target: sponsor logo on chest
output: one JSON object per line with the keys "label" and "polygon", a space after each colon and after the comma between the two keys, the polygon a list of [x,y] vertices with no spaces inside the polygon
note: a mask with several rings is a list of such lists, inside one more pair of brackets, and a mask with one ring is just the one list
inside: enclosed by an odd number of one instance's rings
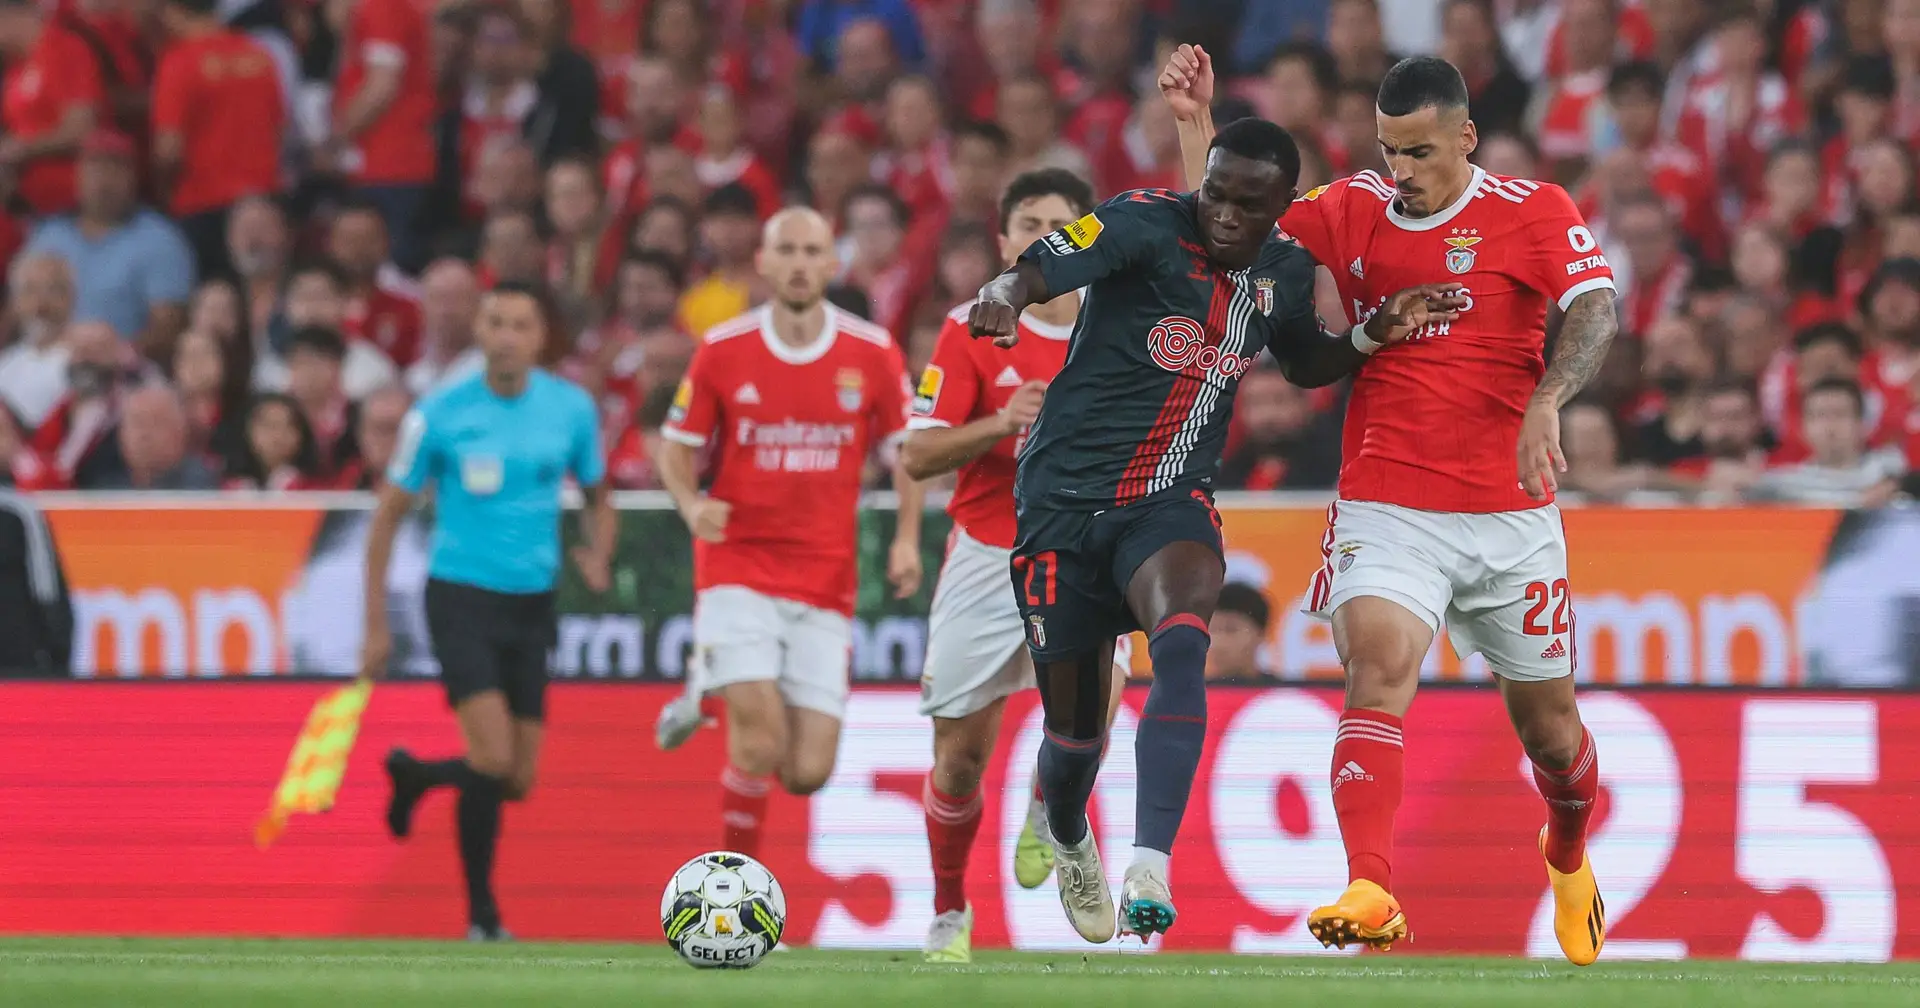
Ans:
{"label": "sponsor logo on chest", "polygon": [[741,448],[752,452],[756,469],[767,472],[803,473],[839,470],[843,449],[849,449],[855,444],[856,430],[853,424],[830,424],[806,422],[789,417],[773,422],[763,422],[742,418],[735,424],[735,442]]}
{"label": "sponsor logo on chest", "polygon": [[1167,371],[1180,373],[1196,367],[1202,374],[1228,378],[1237,377],[1254,366],[1257,359],[1223,352],[1218,345],[1210,345],[1204,327],[1195,320],[1178,315],[1161,319],[1149,332],[1149,355],[1155,364]]}

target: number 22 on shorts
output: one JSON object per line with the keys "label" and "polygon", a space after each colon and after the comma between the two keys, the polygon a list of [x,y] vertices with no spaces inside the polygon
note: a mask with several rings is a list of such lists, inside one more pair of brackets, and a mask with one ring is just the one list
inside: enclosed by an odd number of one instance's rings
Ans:
{"label": "number 22 on shorts", "polygon": [[[1550,583],[1543,581],[1530,582],[1523,593],[1530,604],[1523,620],[1523,632],[1528,635],[1541,636],[1556,636],[1570,633],[1570,623],[1568,618],[1570,587],[1567,579],[1561,578]],[[1541,619],[1551,604],[1552,608],[1551,625],[1542,624]]]}

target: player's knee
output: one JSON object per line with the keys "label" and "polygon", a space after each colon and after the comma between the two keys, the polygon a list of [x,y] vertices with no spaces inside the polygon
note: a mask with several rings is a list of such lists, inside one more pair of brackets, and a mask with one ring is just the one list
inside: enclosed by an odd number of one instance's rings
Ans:
{"label": "player's knee", "polygon": [[780,777],[782,787],[787,793],[799,797],[810,796],[823,788],[831,776],[832,768],[831,764],[823,766],[812,766],[801,764],[790,764],[781,768]]}
{"label": "player's knee", "polygon": [[475,772],[484,776],[498,779],[504,782],[509,780],[513,777],[515,766],[510,748],[503,744],[498,746],[482,744],[471,747],[466,757],[467,764]]}
{"label": "player's knee", "polygon": [[515,773],[506,780],[503,793],[506,800],[514,802],[522,802],[527,800],[531,795],[534,788],[534,781],[531,773]]}
{"label": "player's knee", "polygon": [[[992,749],[992,738],[983,732],[965,729],[944,731],[937,728],[936,733],[933,775],[942,793],[953,795],[971,794],[978,788]],[[956,725],[967,725],[964,720]]]}
{"label": "player's knee", "polygon": [[1349,706],[1387,709],[1383,705],[1406,698],[1418,685],[1419,661],[1386,655],[1356,654],[1349,657],[1345,665]]}
{"label": "player's knee", "polygon": [[1516,725],[1517,733],[1524,750],[1535,764],[1546,767],[1562,768],[1572,766],[1578,757],[1585,730],[1575,713],[1562,714],[1534,715]]}

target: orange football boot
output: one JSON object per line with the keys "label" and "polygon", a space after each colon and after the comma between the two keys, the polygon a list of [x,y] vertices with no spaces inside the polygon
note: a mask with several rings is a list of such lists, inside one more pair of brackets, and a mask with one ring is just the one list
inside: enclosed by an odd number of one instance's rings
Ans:
{"label": "orange football boot", "polygon": [[[1575,965],[1586,966],[1595,962],[1604,944],[1607,924],[1605,909],[1590,862],[1584,854],[1579,870],[1569,874],[1560,873],[1550,862],[1546,865],[1555,903],[1554,931],[1559,944],[1568,960]],[[1544,826],[1538,836],[1543,858],[1547,831]]]}
{"label": "orange football boot", "polygon": [[1315,909],[1309,914],[1307,923],[1310,931],[1324,946],[1342,948],[1353,943],[1362,943],[1381,951],[1390,950],[1396,941],[1411,939],[1408,924],[1396,899],[1378,884],[1366,879],[1360,879],[1352,882],[1333,904]]}

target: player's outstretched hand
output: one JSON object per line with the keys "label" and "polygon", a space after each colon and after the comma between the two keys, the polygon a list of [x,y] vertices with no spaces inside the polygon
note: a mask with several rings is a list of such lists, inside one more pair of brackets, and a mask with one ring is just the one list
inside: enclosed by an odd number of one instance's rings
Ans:
{"label": "player's outstretched hand", "polygon": [[1517,461],[1520,484],[1532,499],[1544,501],[1558,489],[1557,475],[1568,470],[1560,442],[1559,411],[1551,401],[1535,400],[1529,403],[1525,412],[1517,446]]}
{"label": "player's outstretched hand", "polygon": [[992,337],[996,346],[1007,348],[1014,346],[1018,341],[1017,322],[1018,314],[1009,303],[984,297],[974,303],[969,312],[969,333],[975,338]]}
{"label": "player's outstretched hand", "polygon": [[1010,397],[1007,403],[998,413],[1004,428],[1004,436],[1016,435],[1036,420],[1043,403],[1047,382],[1031,379],[1019,387]]}
{"label": "player's outstretched hand", "polygon": [[1200,45],[1180,44],[1170,56],[1168,62],[1158,80],[1159,88],[1177,120],[1191,122],[1210,109],[1215,89],[1214,73],[1210,56]]}
{"label": "player's outstretched hand", "polygon": [[1365,324],[1366,336],[1378,344],[1391,344],[1403,341],[1425,326],[1453,321],[1469,303],[1456,284],[1431,284],[1408,288],[1391,295]]}
{"label": "player's outstretched hand", "polygon": [[702,497],[690,510],[686,517],[687,523],[693,536],[703,541],[715,543],[724,542],[726,529],[730,516],[731,505],[727,502],[709,497]]}
{"label": "player's outstretched hand", "polygon": [[581,545],[571,550],[571,556],[587,589],[597,594],[605,593],[611,585],[611,558],[603,551],[589,549]]}
{"label": "player's outstretched hand", "polygon": [[392,648],[392,638],[384,617],[375,617],[364,629],[361,647],[359,677],[366,680],[378,680],[385,677]]}

